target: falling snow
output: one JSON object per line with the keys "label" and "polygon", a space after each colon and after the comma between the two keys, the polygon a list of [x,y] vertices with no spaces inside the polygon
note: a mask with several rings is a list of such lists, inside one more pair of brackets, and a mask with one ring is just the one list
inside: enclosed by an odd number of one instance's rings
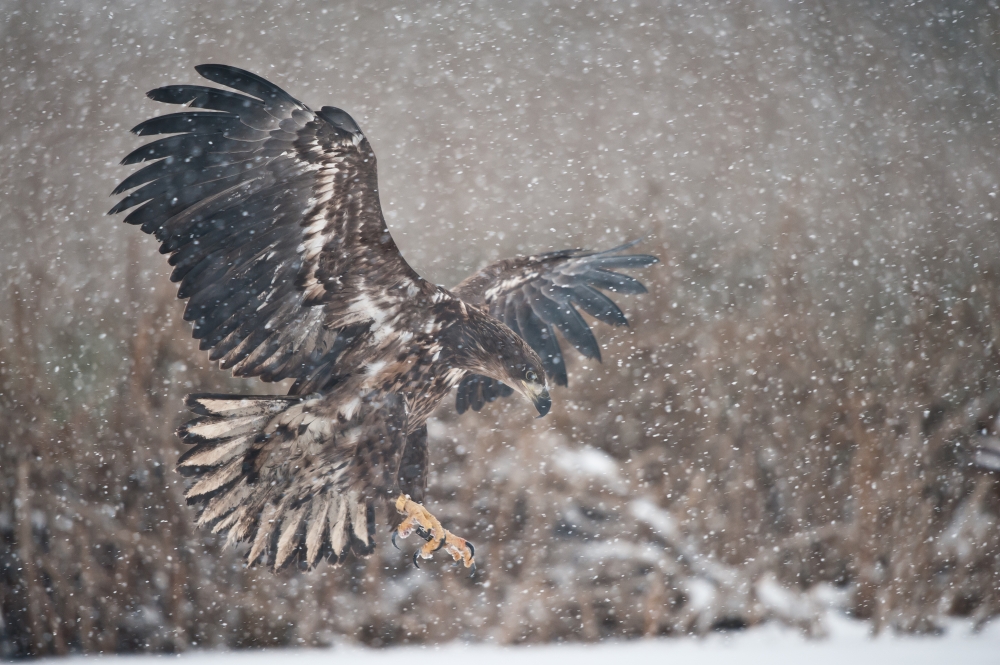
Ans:
{"label": "falling snow", "polygon": [[[867,635],[947,635],[956,621],[976,632],[1000,612],[1000,348],[1000,135],[997,131],[1000,10],[995,0],[963,3],[751,0],[747,2],[346,2],[273,0],[123,1],[6,0],[0,28],[0,417],[0,658],[44,654],[350,644],[371,647],[469,642],[508,645],[654,638],[632,646],[670,652],[673,637],[789,630],[806,638],[826,635],[832,617],[859,622]],[[651,292],[622,302],[632,326],[616,329],[596,323],[604,363],[569,357],[570,387],[554,389],[552,414],[536,421],[525,404],[499,402],[458,418],[449,399],[432,418],[429,507],[476,543],[477,577],[435,562],[417,571],[381,532],[374,557],[342,568],[279,574],[249,569],[212,534],[194,527],[176,464],[185,393],[287,390],[229,378],[198,351],[154,240],[106,215],[111,189],[130,171],[117,161],[142,142],[126,130],[164,109],[143,96],[151,87],[195,81],[194,64],[222,62],[258,71],[313,107],[336,104],[358,120],[379,158],[381,200],[393,236],[411,266],[447,287],[496,258],[577,246],[607,248],[635,238],[662,262],[642,276]]]}

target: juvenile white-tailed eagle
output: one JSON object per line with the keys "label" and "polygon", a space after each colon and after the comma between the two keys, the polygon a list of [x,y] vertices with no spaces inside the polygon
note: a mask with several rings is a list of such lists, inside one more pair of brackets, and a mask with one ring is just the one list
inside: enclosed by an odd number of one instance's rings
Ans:
{"label": "juvenile white-tailed eagle", "polygon": [[178,460],[179,471],[194,478],[186,499],[202,508],[197,522],[227,535],[230,543],[248,542],[247,562],[312,567],[322,558],[337,563],[352,551],[361,556],[372,552],[376,502],[392,501],[402,517],[394,538],[416,532],[428,542],[413,556],[427,558],[441,547],[468,567],[473,564],[473,546],[447,531],[421,506],[427,474],[426,418],[455,384],[459,413],[515,391],[530,400],[542,416],[551,408],[547,379],[566,386],[567,377],[554,327],[586,357],[600,358],[600,349],[578,309],[614,326],[628,323],[620,310],[600,289],[622,293],[644,293],[642,283],[613,269],[645,267],[657,261],[653,256],[621,254],[625,246],[602,252],[570,250],[500,261],[448,290],[425,281],[403,260],[384,222],[379,201],[375,154],[356,122],[343,110],[327,106],[315,112],[271,83],[247,71],[223,65],[197,66],[202,77],[236,91],[193,85],[172,85],[149,91],[150,99],[199,109],[149,119],[131,130],[141,136],[167,134],[127,155],[122,164],[152,162],[123,181],[113,194],[131,191],[109,213],[135,208],[124,220],[159,239],[186,307],[184,316],[212,360],[241,377],[294,381],[287,396],[190,394],[186,404],[199,416],[179,429],[180,437],[194,446]]}

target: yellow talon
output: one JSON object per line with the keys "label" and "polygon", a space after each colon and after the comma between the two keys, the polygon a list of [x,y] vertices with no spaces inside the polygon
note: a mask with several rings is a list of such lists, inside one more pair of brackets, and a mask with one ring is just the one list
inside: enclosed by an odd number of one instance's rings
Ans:
{"label": "yellow talon", "polygon": [[466,568],[474,565],[474,548],[472,544],[444,529],[438,520],[421,505],[411,500],[407,494],[401,494],[396,501],[396,509],[404,517],[395,534],[404,539],[417,529],[427,541],[414,556],[414,563],[418,557],[428,560],[436,550],[443,549],[457,561],[461,561]]}

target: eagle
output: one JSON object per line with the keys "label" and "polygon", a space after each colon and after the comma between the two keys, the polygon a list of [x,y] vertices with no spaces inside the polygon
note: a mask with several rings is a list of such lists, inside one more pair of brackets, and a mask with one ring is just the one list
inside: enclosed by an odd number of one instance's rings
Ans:
{"label": "eagle", "polygon": [[195,109],[151,118],[131,129],[138,136],[165,135],[129,153],[121,164],[148,163],[119,184],[112,195],[126,194],[108,214],[131,210],[123,220],[156,237],[173,270],[171,276],[201,349],[236,376],[292,382],[286,395],[191,394],[185,403],[196,417],[177,431],[189,448],[177,461],[178,471],[191,478],[185,500],[198,507],[197,523],[246,548],[246,561],[279,570],[293,563],[306,570],[325,560],[334,564],[373,552],[377,506],[395,506],[393,540],[416,533],[426,541],[413,555],[414,564],[441,549],[475,572],[473,544],[449,531],[422,505],[428,473],[427,417],[456,385],[458,413],[516,392],[531,402],[541,418],[551,409],[549,385],[567,385],[567,374],[556,330],[585,357],[600,359],[600,349],[581,311],[614,326],[627,325],[626,316],[604,292],[633,294],[646,292],[639,280],[615,270],[646,267],[658,261],[654,256],[624,253],[633,243],[605,251],[570,249],[504,260],[483,269],[449,290],[425,280],[405,262],[386,226],[380,206],[375,155],[367,137],[347,112],[329,105],[315,111],[260,76],[232,66],[205,63],[195,71],[218,86],[170,85],[146,93],[151,100]]}

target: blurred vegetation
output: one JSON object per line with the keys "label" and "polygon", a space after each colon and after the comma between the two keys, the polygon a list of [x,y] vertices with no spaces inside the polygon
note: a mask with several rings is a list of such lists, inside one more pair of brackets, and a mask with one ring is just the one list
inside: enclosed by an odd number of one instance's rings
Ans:
{"label": "blurred vegetation", "polygon": [[[0,140],[0,233],[0,658],[55,653],[322,644],[341,637],[375,645],[465,639],[511,643],[699,633],[779,620],[820,636],[829,607],[871,620],[874,629],[932,633],[951,615],[984,622],[1000,613],[1000,490],[995,473],[974,464],[976,448],[1000,437],[1000,251],[997,113],[1000,16],[996,3],[752,2],[743,6],[653,3],[526,6],[428,4],[420,9],[374,3],[271,2],[77,5],[25,0],[6,3],[0,50],[0,109],[11,122]],[[555,390],[553,414],[537,422],[522,403],[496,404],[460,418],[444,403],[430,429],[433,466],[428,503],[445,523],[475,542],[481,570],[474,580],[436,560],[417,572],[382,532],[375,556],[344,568],[275,574],[247,569],[209,533],[194,528],[174,467],[185,392],[266,392],[282,388],[226,378],[199,353],[151,240],[103,215],[109,191],[127,170],[113,166],[136,142],[124,130],[159,110],[140,93],[169,81],[194,82],[193,65],[207,60],[255,68],[312,105],[338,104],[359,118],[379,156],[386,217],[408,260],[422,273],[449,285],[497,256],[576,245],[605,247],[639,235],[664,262],[641,275],[651,294],[622,301],[633,325],[625,330],[598,327],[605,363],[572,362],[569,389]]]}

